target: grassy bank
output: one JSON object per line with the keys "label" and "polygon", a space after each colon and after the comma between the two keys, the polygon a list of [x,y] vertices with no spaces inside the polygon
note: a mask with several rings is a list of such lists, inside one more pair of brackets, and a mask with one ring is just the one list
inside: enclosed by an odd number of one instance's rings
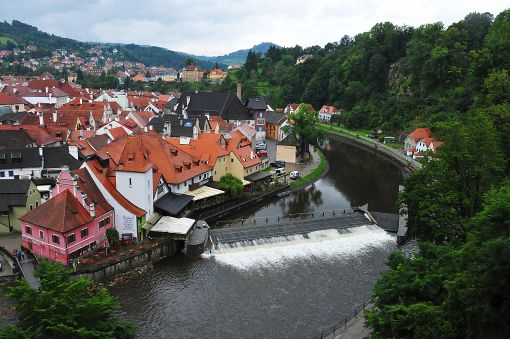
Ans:
{"label": "grassy bank", "polygon": [[311,172],[305,176],[297,180],[293,181],[290,185],[291,189],[299,186],[305,184],[313,182],[323,173],[326,168],[327,164],[327,160],[322,152],[318,149],[316,149],[316,154],[319,154],[320,160],[320,164]]}

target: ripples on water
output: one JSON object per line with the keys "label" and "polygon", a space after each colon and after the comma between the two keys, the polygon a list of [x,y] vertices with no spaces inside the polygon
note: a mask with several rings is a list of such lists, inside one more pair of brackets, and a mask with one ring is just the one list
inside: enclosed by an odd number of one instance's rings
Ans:
{"label": "ripples on water", "polygon": [[320,335],[320,331],[346,317],[370,297],[371,287],[379,273],[384,269],[384,260],[394,247],[394,237],[380,230],[372,230],[368,227],[359,227],[349,232],[340,234],[336,231],[314,232],[309,239],[295,239],[288,242],[222,250],[199,260],[191,260],[183,256],[174,257],[159,264],[151,275],[136,278],[113,288],[112,293],[120,297],[124,312],[123,317],[137,324],[139,337],[212,338],[302,338]]}
{"label": "ripples on water", "polygon": [[[258,241],[258,246],[233,248],[227,247],[195,261],[184,256],[176,256],[158,263],[153,271],[112,288],[112,293],[120,298],[122,309],[121,316],[136,325],[138,338],[305,338],[320,336],[320,332],[349,316],[370,298],[372,286],[385,268],[384,261],[395,246],[394,237],[382,231],[361,227],[341,235],[335,231],[317,232],[306,237],[296,236],[285,242]],[[330,173],[312,187],[297,192],[279,201],[269,202],[267,206],[244,209],[240,217],[288,214],[363,205],[368,202],[376,211],[393,212],[398,186],[402,179],[400,170],[386,161],[355,147],[331,141],[324,150],[331,166]]]}

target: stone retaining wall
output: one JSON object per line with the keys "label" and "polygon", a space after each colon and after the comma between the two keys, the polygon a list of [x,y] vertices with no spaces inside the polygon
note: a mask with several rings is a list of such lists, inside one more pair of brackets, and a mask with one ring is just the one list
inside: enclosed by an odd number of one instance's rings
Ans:
{"label": "stone retaining wall", "polygon": [[163,243],[155,248],[149,249],[146,251],[124,259],[106,267],[96,270],[90,270],[83,272],[77,272],[73,275],[78,278],[82,277],[91,279],[97,281],[106,280],[117,274],[125,272],[140,266],[159,261],[174,254],[175,254],[177,247],[173,241]]}

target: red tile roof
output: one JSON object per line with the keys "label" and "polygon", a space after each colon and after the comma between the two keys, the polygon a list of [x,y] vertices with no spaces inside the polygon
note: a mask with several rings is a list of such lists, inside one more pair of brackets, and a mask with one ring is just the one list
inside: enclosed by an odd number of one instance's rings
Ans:
{"label": "red tile roof", "polygon": [[261,161],[258,157],[253,151],[250,147],[240,147],[242,148],[235,149],[232,151],[234,154],[238,159],[240,161],[244,168],[248,168],[261,163]]}
{"label": "red tile roof", "polygon": [[124,137],[128,135],[126,131],[125,131],[123,127],[117,127],[108,130],[110,134],[113,138],[114,140],[117,139]]}
{"label": "red tile roof", "polygon": [[133,204],[120,193],[116,190],[115,183],[113,183],[108,176],[112,173],[107,169],[102,168],[100,164],[95,160],[86,162],[88,168],[90,169],[96,178],[100,181],[103,186],[110,194],[114,200],[118,202],[121,206],[131,213],[139,217],[144,216],[147,212]]}
{"label": "red tile roof", "polygon": [[99,217],[99,216],[103,215],[108,212],[113,210],[113,207],[108,203],[95,183],[86,168],[82,168],[71,172],[78,176],[77,184],[81,192],[83,192],[87,194],[86,202],[88,203],[93,202],[95,206],[95,215]]}
{"label": "red tile roof", "polygon": [[202,139],[197,140],[191,139],[188,145],[181,145],[179,137],[172,137],[164,139],[174,147],[186,153],[192,157],[192,158],[199,159],[206,162],[210,166],[215,166],[218,157],[228,155],[229,152],[216,141],[212,140]]}
{"label": "red tile roof", "polygon": [[428,138],[429,138],[431,134],[431,130],[428,128],[418,128],[413,131],[413,132],[409,134],[409,137],[413,138],[415,142],[418,142],[423,139]]}
{"label": "red tile roof", "polygon": [[59,142],[59,139],[53,136],[46,130],[38,125],[25,125],[19,124],[21,125],[0,125],[0,130],[23,130],[35,141],[38,146],[44,146]]}
{"label": "red tile roof", "polygon": [[19,218],[20,220],[42,227],[62,233],[72,230],[93,221],[93,219],[89,212],[85,209],[75,196],[71,192],[70,190],[66,189],[66,190],[57,195],[38,207]]}
{"label": "red tile roof", "polygon": [[26,101],[21,97],[15,94],[10,94],[0,93],[0,105],[9,105],[24,104],[28,104],[28,102]]}

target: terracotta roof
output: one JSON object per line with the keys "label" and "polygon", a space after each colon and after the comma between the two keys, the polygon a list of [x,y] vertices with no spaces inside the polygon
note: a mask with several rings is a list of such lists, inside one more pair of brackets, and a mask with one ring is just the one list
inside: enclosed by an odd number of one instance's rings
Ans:
{"label": "terracotta roof", "polygon": [[112,182],[108,177],[109,169],[105,169],[95,160],[86,162],[87,166],[92,172],[96,178],[100,181],[103,186],[110,194],[114,200],[118,202],[121,206],[131,213],[139,217],[140,217],[148,213],[147,212],[133,204],[121,194],[117,190]]}
{"label": "terracotta roof", "polygon": [[24,104],[28,104],[28,102],[26,101],[21,97],[15,94],[10,94],[0,93],[0,105],[7,105]]}
{"label": "terracotta roof", "polygon": [[205,162],[210,166],[215,166],[218,157],[228,155],[229,152],[216,141],[213,140],[203,139],[196,140],[192,139],[190,140],[189,144],[180,144],[180,137],[173,137],[164,139],[176,148],[186,153],[192,157],[192,158],[199,159]]}
{"label": "terracotta roof", "polygon": [[431,134],[431,130],[428,128],[418,128],[413,131],[413,132],[409,134],[409,137],[413,138],[415,142],[418,142],[423,139],[428,138],[429,138]]}
{"label": "terracotta roof", "polygon": [[38,125],[23,125],[0,125],[0,130],[23,130],[35,141],[38,146],[44,146],[58,142],[59,140],[53,136],[45,129]]}
{"label": "terracotta roof", "polygon": [[112,136],[113,140],[118,139],[124,137],[128,135],[124,128],[120,127],[116,127],[108,130],[109,134]]}
{"label": "terracotta roof", "polygon": [[67,189],[36,208],[19,218],[20,220],[42,227],[62,233],[72,230],[93,221],[93,219],[89,212],[85,209],[75,196],[71,192],[71,191]]}
{"label": "terracotta roof", "polygon": [[258,157],[253,151],[250,147],[242,147],[237,149],[231,150],[238,159],[240,161],[244,168],[248,168],[258,164],[262,162],[261,161]]}
{"label": "terracotta roof", "polygon": [[113,210],[113,207],[108,203],[95,183],[86,168],[82,168],[73,171],[72,173],[78,176],[77,184],[81,192],[87,193],[86,203],[94,202],[95,206],[95,215],[100,216],[108,212]]}
{"label": "terracotta roof", "polygon": [[150,111],[132,111],[130,113],[138,123],[140,127],[144,127],[148,125],[151,119],[157,115],[154,112]]}
{"label": "terracotta roof", "polygon": [[32,80],[28,83],[28,87],[32,89],[43,91],[47,88],[49,89],[55,87],[59,87],[61,83],[57,80]]}
{"label": "terracotta roof", "polygon": [[94,136],[95,132],[94,131],[82,130],[74,130],[70,132],[70,133],[67,140],[71,142],[73,142],[89,138],[93,136]]}

